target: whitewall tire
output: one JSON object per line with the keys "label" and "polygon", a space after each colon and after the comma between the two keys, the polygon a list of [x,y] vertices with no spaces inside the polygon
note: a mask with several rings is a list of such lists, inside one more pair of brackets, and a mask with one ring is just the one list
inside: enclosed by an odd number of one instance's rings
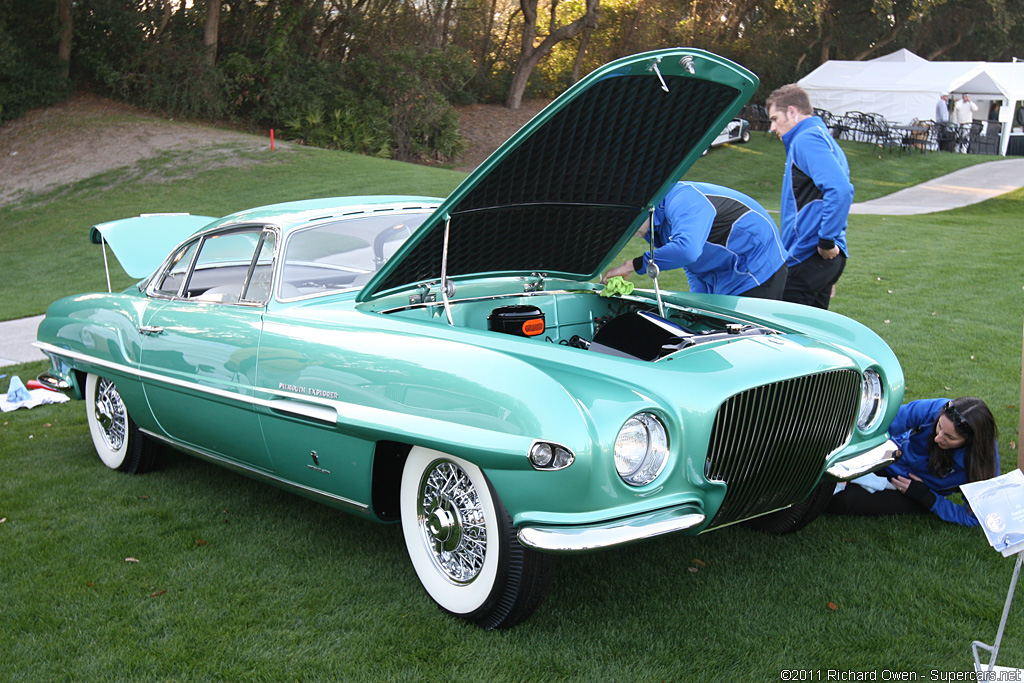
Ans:
{"label": "whitewall tire", "polygon": [[95,449],[102,462],[111,469],[129,473],[141,473],[151,470],[155,464],[155,450],[132,420],[114,382],[90,373],[87,377],[85,394],[87,417],[90,433]]}
{"label": "whitewall tire", "polygon": [[482,471],[466,460],[417,446],[411,450],[403,470],[400,495],[402,529],[410,560],[424,588],[442,610],[489,629],[509,627],[528,617],[543,601],[550,588],[556,561],[553,556],[538,553],[520,544],[510,517]]}

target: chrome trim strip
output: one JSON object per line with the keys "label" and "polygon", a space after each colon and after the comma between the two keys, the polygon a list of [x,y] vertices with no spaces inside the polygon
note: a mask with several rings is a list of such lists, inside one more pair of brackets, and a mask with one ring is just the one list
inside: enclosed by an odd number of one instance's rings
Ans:
{"label": "chrome trim strip", "polygon": [[[262,387],[252,387],[266,398],[232,392],[162,375],[119,363],[98,359],[83,353],[61,348],[45,342],[34,342],[35,346],[47,353],[82,361],[147,380],[183,388],[243,404],[262,407],[272,411],[285,412],[322,423],[343,427],[350,433],[376,432],[375,426],[385,424],[393,414],[383,409],[339,400],[308,398],[299,398],[293,393]],[[408,414],[403,416],[401,427],[391,424],[391,433],[395,438],[418,439],[425,434],[450,434],[457,430],[463,443],[476,444],[479,449],[491,452],[496,450],[527,459],[532,438],[496,432],[472,426],[451,423],[429,417]]]}
{"label": "chrome trim strip", "polygon": [[825,471],[839,481],[848,481],[882,468],[896,461],[895,452],[900,449],[891,439],[878,446],[866,452],[833,465]]}
{"label": "chrome trim strip", "polygon": [[141,432],[152,438],[200,459],[205,460],[229,470],[294,491],[305,497],[312,498],[323,502],[345,506],[360,512],[365,512],[369,510],[369,505],[286,480],[262,470],[216,455],[195,447],[185,445],[161,435],[141,428]]}
{"label": "chrome trim strip", "polygon": [[525,545],[543,551],[558,553],[581,552],[606,548],[647,539],[660,535],[692,529],[704,523],[707,517],[691,506],[683,506],[596,524],[575,526],[523,526],[518,533],[519,541]]}
{"label": "chrome trim strip", "polygon": [[141,379],[147,379],[204,393],[247,404],[270,407],[270,401],[258,399],[254,397],[214,388],[192,382],[171,378],[164,375],[142,370],[137,367],[96,358],[87,354],[58,347],[45,342],[34,342],[34,345],[45,353],[87,362],[95,365],[135,376]]}

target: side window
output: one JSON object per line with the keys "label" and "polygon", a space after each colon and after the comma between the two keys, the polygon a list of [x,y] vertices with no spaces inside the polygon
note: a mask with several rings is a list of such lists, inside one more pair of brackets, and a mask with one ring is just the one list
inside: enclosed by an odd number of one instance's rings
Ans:
{"label": "side window", "polygon": [[263,303],[269,298],[277,237],[274,230],[254,227],[230,230],[194,239],[179,248],[165,266],[153,279],[147,290],[151,295],[226,303]]}
{"label": "side window", "polygon": [[191,299],[228,303],[236,303],[240,301],[245,287],[254,270],[257,252],[262,253],[262,248],[266,241],[263,237],[264,233],[261,228],[207,235],[202,239],[195,265],[186,285],[185,296]]}
{"label": "side window", "polygon": [[263,237],[255,259],[250,268],[247,287],[242,297],[243,301],[258,302],[264,302],[268,299],[271,290],[273,258],[276,239],[276,234],[270,230],[263,232]]}
{"label": "side window", "polygon": [[188,270],[191,265],[199,240],[193,240],[180,248],[174,256],[165,271],[156,278],[153,291],[161,295],[170,297],[177,296],[186,277]]}

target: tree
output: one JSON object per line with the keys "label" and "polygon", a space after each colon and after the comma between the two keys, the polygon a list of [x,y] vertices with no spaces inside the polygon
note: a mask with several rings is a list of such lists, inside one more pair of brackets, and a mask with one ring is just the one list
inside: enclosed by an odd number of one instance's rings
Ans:
{"label": "tree", "polygon": [[519,0],[524,22],[520,55],[512,77],[506,106],[511,109],[519,109],[530,75],[541,59],[550,53],[552,49],[557,43],[574,37],[586,29],[594,30],[598,25],[600,0],[586,0],[585,13],[572,22],[561,27],[557,26],[557,14],[558,0],[552,0],[548,35],[537,45],[538,0]]}
{"label": "tree", "polygon": [[217,57],[217,52],[219,23],[221,7],[221,0],[207,0],[206,5],[206,14],[204,30],[204,38],[203,42],[206,50],[206,62],[211,67],[215,66]]}
{"label": "tree", "polygon": [[59,0],[58,15],[60,30],[58,50],[58,57],[62,65],[62,77],[66,79],[70,77],[70,63],[73,32],[72,11],[72,0]]}

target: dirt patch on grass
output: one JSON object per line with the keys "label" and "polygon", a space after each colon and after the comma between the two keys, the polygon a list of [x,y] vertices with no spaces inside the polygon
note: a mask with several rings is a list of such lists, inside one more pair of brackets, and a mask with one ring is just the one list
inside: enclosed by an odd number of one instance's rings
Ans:
{"label": "dirt patch on grass", "polygon": [[[168,152],[190,152],[182,161],[191,169],[252,163],[253,153],[270,151],[269,130],[266,137],[219,127],[182,122],[158,116],[128,105],[93,95],[82,94],[56,105],[30,111],[23,117],[0,126],[0,206],[12,203],[25,196],[45,192],[116,169],[132,168],[125,176],[126,182],[148,177],[144,168],[136,168],[143,161]],[[529,101],[516,111],[497,105],[470,105],[456,108],[460,115],[460,129],[467,143],[467,151],[454,165],[454,169],[469,172],[475,168],[495,149],[546,105],[548,101]],[[278,140],[274,146],[281,152],[295,147]],[[169,178],[174,176],[173,169],[162,167],[160,172]]]}
{"label": "dirt patch on grass", "polygon": [[486,105],[480,104],[455,107],[460,116],[460,131],[467,144],[467,150],[456,164],[455,170],[472,171],[491,153],[549,103],[550,100],[525,101],[519,110],[512,110],[500,105]]}
{"label": "dirt patch on grass", "polygon": [[199,158],[212,165],[244,163],[245,154],[269,149],[269,139],[226,129],[180,122],[159,117],[127,105],[91,95],[80,95],[54,106],[30,111],[25,116],[0,126],[0,205],[12,203],[24,195],[40,193],[112,170],[131,166],[167,151],[193,150],[200,154]]}

